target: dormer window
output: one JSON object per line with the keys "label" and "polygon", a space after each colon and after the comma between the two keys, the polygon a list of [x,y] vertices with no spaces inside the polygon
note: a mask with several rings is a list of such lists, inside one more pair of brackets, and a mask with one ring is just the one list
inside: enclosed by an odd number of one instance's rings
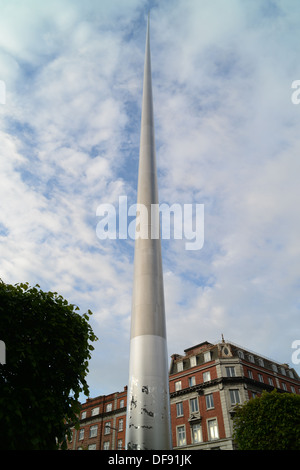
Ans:
{"label": "dormer window", "polygon": [[204,353],[204,362],[209,362],[211,359],[211,351],[208,351]]}
{"label": "dormer window", "polygon": [[190,365],[191,367],[195,367],[197,365],[196,362],[196,356],[192,356],[190,359]]}

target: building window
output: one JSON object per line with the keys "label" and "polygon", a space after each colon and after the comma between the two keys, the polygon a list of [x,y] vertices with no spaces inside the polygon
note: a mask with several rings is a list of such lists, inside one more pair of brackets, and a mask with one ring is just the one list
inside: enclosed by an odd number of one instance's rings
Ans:
{"label": "building window", "polygon": [[119,438],[117,445],[118,450],[122,450],[123,443],[121,438],[120,440]]}
{"label": "building window", "polygon": [[212,352],[208,351],[204,353],[204,362],[209,362],[211,359],[211,353]]}
{"label": "building window", "polygon": [[196,356],[192,356],[190,359],[190,365],[191,367],[195,367],[197,365]]}
{"label": "building window", "polygon": [[263,367],[264,367],[264,360],[261,358],[259,358],[258,361],[259,365]]}
{"label": "building window", "polygon": [[195,385],[196,385],[196,381],[195,376],[190,377],[188,379],[189,387],[191,387]]}
{"label": "building window", "polygon": [[90,427],[89,437],[92,438],[92,437],[96,437],[97,435],[98,426],[96,425],[94,425]]}
{"label": "building window", "polygon": [[109,441],[105,441],[103,444],[103,450],[109,450],[109,446],[110,448],[109,443],[110,445]]}
{"label": "building window", "polygon": [[191,399],[190,400],[190,412],[191,414],[199,411],[198,402],[198,398],[193,398]]}
{"label": "building window", "polygon": [[177,403],[176,402],[176,407],[177,417],[182,416],[183,416],[183,403],[181,402]]}
{"label": "building window", "polygon": [[83,411],[81,414],[81,419],[85,419],[86,417],[86,411]]}
{"label": "building window", "polygon": [[290,378],[294,378],[294,375],[291,369],[290,371],[289,369],[288,373],[290,377]]}
{"label": "building window", "polygon": [[277,372],[277,366],[274,364],[272,364],[272,370],[275,372]]}
{"label": "building window", "polygon": [[285,383],[282,382],[282,386],[283,390],[287,391],[287,387]]}
{"label": "building window", "polygon": [[104,432],[105,435],[110,434],[111,427],[111,423],[110,422],[106,422],[108,423],[105,423]]}
{"label": "building window", "polygon": [[233,367],[225,367],[226,371],[226,376],[229,377],[235,377],[235,368]]}
{"label": "building window", "polygon": [[108,403],[106,406],[106,412],[108,412],[112,411],[112,403]]}
{"label": "building window", "polygon": [[118,431],[123,431],[123,419],[121,419],[123,418],[119,419]]}
{"label": "building window", "polygon": [[206,382],[211,380],[210,374],[209,370],[208,372],[204,372],[203,375],[203,381]]}
{"label": "building window", "polygon": [[88,446],[88,450],[96,450],[96,444],[91,444]]}
{"label": "building window", "polygon": [[295,387],[293,386],[291,386],[291,391],[292,393],[296,393]]}
{"label": "building window", "polygon": [[219,435],[218,430],[217,421],[216,419],[212,419],[207,421],[208,429],[208,434],[209,440],[212,440],[219,439]]}
{"label": "building window", "polygon": [[182,386],[181,381],[177,381],[176,383],[175,381],[175,391],[178,391],[182,389]]}
{"label": "building window", "polygon": [[248,354],[248,356],[249,362],[255,363],[254,362],[254,356],[250,354]]}
{"label": "building window", "polygon": [[286,375],[286,371],[284,367],[281,367],[281,371],[282,375]]}
{"label": "building window", "polygon": [[268,377],[268,379],[269,385],[274,386],[273,379],[270,377]]}
{"label": "building window", "polygon": [[181,361],[177,363],[177,370],[178,372],[183,371],[183,361]]}
{"label": "building window", "polygon": [[124,399],[120,400],[120,408],[123,408],[124,406]]}
{"label": "building window", "polygon": [[192,442],[194,443],[198,443],[202,441],[201,431],[201,427],[200,424],[193,424],[191,427],[192,438]]}
{"label": "building window", "polygon": [[79,436],[78,440],[83,440],[84,438],[84,428],[81,428],[79,432]]}
{"label": "building window", "polygon": [[240,359],[244,359],[244,355],[243,351],[239,350],[238,353],[238,355]]}
{"label": "building window", "polygon": [[97,408],[92,409],[91,414],[91,416],[95,416],[95,415],[99,414],[99,407],[95,407]]}
{"label": "building window", "polygon": [[250,379],[253,379],[253,374],[251,370],[247,370],[248,376]]}
{"label": "building window", "polygon": [[261,383],[264,383],[263,375],[259,373],[258,374],[258,378]]}
{"label": "building window", "polygon": [[185,426],[178,426],[177,429],[177,446],[182,446],[186,445],[186,439]]}
{"label": "building window", "polygon": [[240,397],[239,390],[237,389],[231,389],[230,391],[229,389],[231,405],[234,405],[240,403]]}
{"label": "building window", "polygon": [[206,404],[206,408],[209,409],[215,408],[214,407],[213,394],[211,393],[206,395],[205,396]]}

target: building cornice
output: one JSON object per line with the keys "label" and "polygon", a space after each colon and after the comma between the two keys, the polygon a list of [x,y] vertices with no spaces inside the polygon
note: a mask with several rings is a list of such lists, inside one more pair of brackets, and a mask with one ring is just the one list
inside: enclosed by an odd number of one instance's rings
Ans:
{"label": "building cornice", "polygon": [[[250,386],[260,391],[264,390],[268,391],[272,391],[275,387],[270,385],[247,377],[241,376],[237,376],[233,377],[223,377],[214,379],[200,384],[170,393],[170,398],[173,398],[196,392],[200,395],[203,395],[206,390],[214,386],[218,386],[221,391],[225,385],[226,386],[234,385],[236,386],[240,384],[247,388]],[[276,389],[281,393],[292,393],[280,389]]]}

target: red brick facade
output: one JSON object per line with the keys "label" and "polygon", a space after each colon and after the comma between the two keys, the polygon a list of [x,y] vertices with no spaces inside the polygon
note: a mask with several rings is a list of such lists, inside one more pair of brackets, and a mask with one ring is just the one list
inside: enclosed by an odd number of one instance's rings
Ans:
{"label": "red brick facade", "polygon": [[72,440],[68,445],[68,449],[77,450],[98,450],[102,449],[113,450],[115,449],[124,450],[125,444],[126,413],[127,395],[127,387],[124,387],[124,391],[113,393],[109,395],[97,397],[93,399],[88,399],[82,406],[80,417],[80,430],[72,429]]}
{"label": "red brick facade", "polygon": [[[173,449],[235,449],[232,439],[234,406],[238,403],[242,403],[265,390],[270,391],[275,388],[279,391],[300,394],[300,379],[294,369],[285,364],[280,364],[243,348],[224,341],[216,344],[205,342],[185,350],[185,355],[174,354],[171,358],[169,377]],[[80,430],[73,430],[73,438],[68,449],[95,449],[120,450],[125,448],[126,411],[127,387],[123,391],[89,400],[82,405]]]}

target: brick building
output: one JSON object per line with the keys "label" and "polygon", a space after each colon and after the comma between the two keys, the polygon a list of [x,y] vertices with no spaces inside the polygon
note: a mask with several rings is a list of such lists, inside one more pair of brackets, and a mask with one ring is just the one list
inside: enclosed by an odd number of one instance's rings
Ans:
{"label": "brick building", "polygon": [[72,435],[72,440],[68,444],[68,450],[121,450],[125,448],[126,403],[127,401],[127,385],[123,391],[104,396],[100,396],[93,399],[87,399],[85,403],[81,405],[80,420],[80,429],[76,430],[75,428],[71,429]]}
{"label": "brick building", "polygon": [[[223,340],[215,344],[204,342],[184,350],[184,355],[172,354],[169,375],[173,448],[206,450],[211,449],[232,450],[234,446],[232,439],[233,423],[232,419],[234,406],[262,393],[263,390],[272,391],[275,387],[278,391],[300,394],[300,379],[294,369],[285,364],[281,364],[232,343],[228,343]],[[82,406],[80,425],[80,431],[73,430],[73,438],[68,449],[96,449],[119,450],[124,449],[125,439],[127,386],[122,392],[87,400]]]}

